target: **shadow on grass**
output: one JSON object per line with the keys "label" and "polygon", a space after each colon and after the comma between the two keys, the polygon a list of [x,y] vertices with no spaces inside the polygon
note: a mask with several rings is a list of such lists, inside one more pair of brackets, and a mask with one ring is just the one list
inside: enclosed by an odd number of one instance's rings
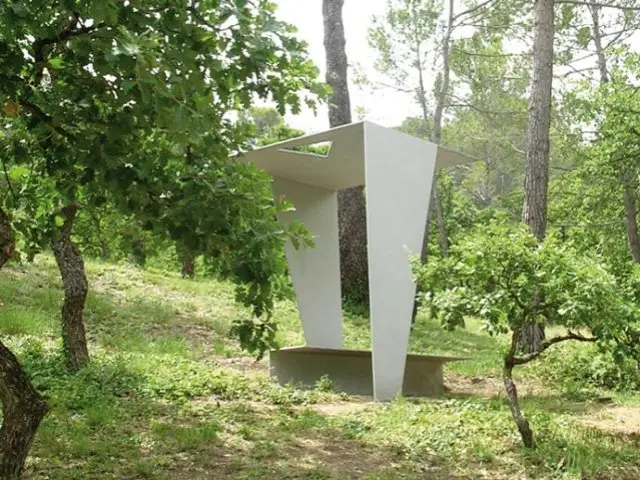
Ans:
{"label": "shadow on grass", "polygon": [[[176,358],[140,355],[95,356],[92,365],[76,376],[63,373],[61,357],[49,354],[36,342],[22,346],[19,357],[40,388],[44,387],[52,409],[43,424],[34,447],[30,472],[53,480],[73,478],[240,479],[368,479],[377,480],[433,478],[548,478],[553,473],[581,474],[583,478],[622,479],[637,478],[636,445],[625,439],[565,422],[561,399],[542,397],[523,398],[524,407],[530,417],[540,447],[531,453],[520,448],[504,398],[455,398],[422,402],[405,400],[377,406],[353,415],[330,416],[299,404],[301,391],[279,389],[277,397],[255,378]],[[317,401],[311,395],[303,404]],[[556,413],[546,410],[556,404]]]}
{"label": "shadow on grass", "polygon": [[[196,315],[195,308],[188,303],[188,296],[182,304],[172,303],[162,298],[161,294],[147,295],[139,291],[131,290],[114,295],[108,291],[99,291],[90,284],[90,289],[85,309],[85,324],[89,340],[97,345],[127,352],[146,352],[184,355],[193,354],[199,349],[224,354],[229,348],[227,340],[230,318],[219,320]],[[0,302],[5,305],[0,307],[0,332],[10,335],[30,335],[55,340],[59,338],[59,323],[62,292],[55,270],[45,268],[39,273],[35,273],[35,266],[30,265],[18,270],[8,270],[9,274],[0,276]]]}
{"label": "shadow on grass", "polygon": [[[521,407],[524,411],[531,409],[548,413],[553,414],[583,415],[598,412],[607,406],[604,404],[592,401],[579,401],[573,400],[560,393],[550,394],[541,394],[535,393],[519,392],[519,402]],[[504,390],[496,390],[489,392],[481,392],[465,391],[461,392],[451,391],[445,393],[440,399],[463,400],[469,400],[483,402],[492,402],[500,405],[507,409],[509,405]]]}
{"label": "shadow on grass", "polygon": [[[236,393],[238,378],[230,377],[221,384],[202,390],[196,383],[184,385],[184,395],[171,391],[171,383],[195,375],[186,368],[171,366],[170,376],[151,365],[145,371],[125,357],[99,358],[77,375],[64,374],[62,359],[45,353],[34,344],[21,351],[21,359],[36,383],[47,395],[51,410],[41,426],[34,445],[28,473],[39,478],[62,479],[74,478],[93,479],[103,478],[210,479],[228,478],[297,479],[384,479],[399,478],[411,470],[401,465],[393,467],[397,459],[392,447],[374,445],[354,439],[332,425],[330,419],[314,411],[289,405],[279,407],[249,400],[262,390],[257,385],[254,392]],[[164,384],[157,377],[170,377]]]}

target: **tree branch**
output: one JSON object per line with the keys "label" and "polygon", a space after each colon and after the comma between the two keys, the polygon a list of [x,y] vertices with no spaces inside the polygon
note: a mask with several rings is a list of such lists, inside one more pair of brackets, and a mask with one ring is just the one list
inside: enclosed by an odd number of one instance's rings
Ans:
{"label": "tree branch", "polygon": [[21,98],[18,102],[39,120],[43,123],[47,125],[53,130],[62,136],[68,139],[73,139],[73,135],[61,127],[54,124],[53,118],[44,112],[41,108],[34,104]]}
{"label": "tree branch", "polygon": [[63,42],[72,38],[84,35],[93,32],[106,25],[105,23],[101,23],[86,27],[84,26],[78,29],[74,28],[80,23],[77,14],[74,14],[66,28],[56,35],[35,40],[32,44],[32,48],[35,61],[35,75],[36,83],[40,85],[43,75],[43,70],[46,65],[46,61],[45,46],[54,45]]}
{"label": "tree branch", "polygon": [[64,218],[64,223],[60,231],[60,239],[65,239],[63,240],[69,241],[71,235],[77,212],[80,206],[76,201],[66,206],[62,209],[60,213]]}
{"label": "tree branch", "polygon": [[560,336],[549,339],[542,342],[540,349],[535,352],[518,357],[513,357],[513,361],[514,365],[520,365],[528,363],[537,358],[550,347],[555,344],[570,340],[574,340],[584,342],[595,342],[599,339],[596,337],[586,337],[569,331],[567,335]]}
{"label": "tree branch", "polygon": [[10,191],[14,201],[17,201],[17,197],[8,173],[7,167],[5,161],[2,161],[4,175]]}
{"label": "tree branch", "polygon": [[486,110],[476,106],[468,103],[461,99],[456,96],[452,95],[452,98],[460,103],[450,103],[446,105],[447,108],[451,107],[456,108],[469,108],[478,112],[482,114],[493,115],[524,115],[527,113],[524,111],[507,111],[509,110],[501,111],[496,111]]}
{"label": "tree branch", "polygon": [[590,1],[576,0],[556,0],[556,3],[561,4],[568,4],[589,6],[593,6],[601,8],[609,8],[621,10],[626,11],[640,11],[640,6],[638,7],[627,6],[615,5],[608,3],[595,3]]}
{"label": "tree branch", "polygon": [[66,28],[56,36],[42,38],[33,42],[32,47],[36,56],[36,60],[38,60],[38,54],[44,61],[44,55],[42,55],[42,49],[48,45],[52,45],[63,42],[72,38],[88,34],[93,32],[107,25],[104,22],[90,26],[74,29],[78,22],[77,18],[74,18],[70,23],[68,27]]}
{"label": "tree branch", "polygon": [[471,14],[493,2],[495,0],[484,0],[486,1],[480,3],[477,5],[459,13],[454,16],[453,16],[452,20],[455,21],[464,16]]}
{"label": "tree branch", "polygon": [[531,52],[527,53],[507,53],[497,54],[499,53],[494,54],[474,52],[463,50],[459,48],[452,48],[452,51],[466,55],[471,56],[491,58],[519,57],[531,56],[533,55]]}

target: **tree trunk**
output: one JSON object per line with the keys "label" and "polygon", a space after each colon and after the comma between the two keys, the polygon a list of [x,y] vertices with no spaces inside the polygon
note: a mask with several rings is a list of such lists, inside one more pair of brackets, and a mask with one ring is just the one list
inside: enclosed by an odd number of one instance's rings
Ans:
{"label": "tree trunk", "polygon": [[[554,13],[554,0],[536,0],[534,7],[535,14],[533,56],[533,76],[529,106],[529,115],[527,131],[527,143],[525,163],[523,222],[529,225],[533,233],[540,242],[546,235],[549,173],[550,132],[553,67]],[[524,352],[536,351],[541,347],[540,342],[544,337],[543,326],[534,324],[522,331],[521,348]]]}
{"label": "tree trunk", "polygon": [[515,383],[512,376],[512,372],[515,364],[514,359],[515,353],[519,342],[520,332],[515,330],[512,337],[510,350],[505,357],[503,371],[503,381],[509,404],[510,410],[522,439],[524,446],[532,449],[535,445],[531,428],[529,423],[522,411],[519,405],[517,390]]}
{"label": "tree trunk", "polygon": [[15,243],[10,221],[8,216],[0,207],[0,270],[13,254],[15,247]]}
{"label": "tree trunk", "polygon": [[592,17],[593,25],[593,37],[596,49],[597,58],[601,84],[607,83],[609,79],[608,76],[607,62],[602,43],[602,33],[600,27],[600,7],[595,1],[591,0],[589,7],[589,10]]}
{"label": "tree trunk", "polygon": [[195,261],[194,256],[188,253],[182,254],[181,263],[181,274],[182,278],[189,279],[193,279],[195,275]]}
{"label": "tree trunk", "polygon": [[[423,245],[421,251],[420,260],[421,264],[425,264],[427,261],[429,253],[429,245],[428,241],[431,228],[433,209],[429,208],[427,215],[423,241]],[[415,323],[419,308],[419,297],[425,292],[421,284],[416,285],[416,297],[413,304],[412,317],[411,321],[412,325]],[[437,183],[434,175],[433,183],[431,191],[430,206],[435,204],[434,198],[436,193],[436,185]]]}
{"label": "tree trunk", "polygon": [[348,91],[348,62],[346,52],[346,43],[342,12],[344,0],[323,0],[324,38],[324,43],[326,54],[326,80],[332,90],[329,100],[329,123],[332,128],[352,122],[349,89]]}
{"label": "tree trunk", "polygon": [[[430,136],[433,143],[440,144],[444,111],[447,104],[450,85],[450,42],[454,27],[454,0],[449,0],[449,8],[448,21],[442,45],[442,57],[443,61],[442,84],[438,95],[434,117],[433,129]],[[440,245],[443,257],[448,257],[449,244],[441,201],[438,191],[437,179],[434,175],[431,191],[430,204],[424,234],[420,258],[422,264],[426,263],[428,256],[428,247],[433,211],[435,210],[438,225]],[[418,96],[425,126],[429,121],[423,70],[421,46],[418,42],[415,50],[418,70],[419,88]],[[418,302],[417,297],[414,301],[412,316],[412,323],[414,323],[418,312]],[[417,286],[417,295],[422,293],[422,288]]]}
{"label": "tree trunk", "polygon": [[640,239],[638,234],[637,211],[636,194],[633,185],[629,178],[628,174],[623,176],[622,181],[624,197],[625,214],[626,220],[627,239],[629,248],[635,263],[640,263]]}
{"label": "tree trunk", "polygon": [[91,219],[93,223],[100,243],[101,253],[101,260],[105,261],[109,259],[110,251],[109,244],[103,233],[102,229],[102,225],[100,216],[94,212],[91,212]]}
{"label": "tree trunk", "polygon": [[[338,195],[341,281],[343,297],[349,301],[367,306],[369,297],[366,219],[366,203],[362,186],[339,191]],[[326,81],[331,86],[332,92],[329,98],[329,122],[331,128],[352,123],[350,97],[348,87],[348,62],[346,54],[346,44],[342,12],[344,0],[323,0],[324,40],[326,55]]]}
{"label": "tree trunk", "polygon": [[449,11],[447,24],[445,34],[442,45],[442,58],[443,62],[442,83],[438,96],[434,116],[433,141],[439,144],[441,140],[442,124],[444,111],[448,102],[450,83],[450,44],[454,26],[454,0],[449,0]]}
{"label": "tree trunk", "polygon": [[[450,86],[450,44],[452,35],[454,28],[454,0],[449,0],[449,9],[447,24],[442,44],[442,59],[443,63],[442,78],[442,84],[437,96],[436,106],[434,114],[434,121],[431,139],[433,143],[440,144],[442,140],[442,127],[444,112],[448,102]],[[439,233],[440,244],[443,257],[448,257],[449,243],[444,218],[441,200],[438,191],[437,181],[434,180],[431,207],[435,210]],[[426,111],[426,93],[422,76],[422,66],[421,59],[419,59],[420,79],[420,97],[422,105],[422,109],[425,123],[427,122]],[[425,235],[424,243],[428,242],[428,237]],[[417,55],[420,56],[420,50],[418,45]]]}
{"label": "tree trunk", "polygon": [[32,445],[38,427],[47,412],[47,406],[45,401],[35,389],[14,355],[4,344],[0,341],[0,398],[3,418],[0,430],[0,480],[17,480],[21,478],[27,456]]}
{"label": "tree trunk", "polygon": [[82,254],[71,240],[71,233],[78,208],[77,205],[68,205],[62,212],[65,218],[64,224],[58,237],[53,243],[52,247],[62,280],[65,294],[61,311],[62,317],[62,333],[64,354],[70,371],[76,372],[83,368],[89,361],[89,356],[85,333],[83,318],[83,312],[88,291],[88,284],[85,272]]}
{"label": "tree trunk", "polygon": [[366,218],[366,202],[365,193],[361,187],[342,190],[338,192],[339,210],[340,259],[342,294],[344,299],[353,304],[367,308],[369,304],[369,295]]}
{"label": "tree trunk", "polygon": [[[628,246],[633,259],[635,263],[640,263],[640,239],[638,235],[637,208],[634,184],[631,180],[631,175],[626,173],[621,176],[621,182],[623,189],[624,205]],[[596,50],[601,85],[608,83],[609,79],[607,64],[607,60],[602,43],[602,32],[600,26],[600,6],[593,0],[591,0],[589,7],[593,23],[593,37]]]}
{"label": "tree trunk", "polygon": [[433,202],[432,207],[435,210],[439,233],[439,238],[442,256],[444,257],[448,257],[449,249],[449,241],[447,233],[441,199],[439,193],[438,194],[437,178],[434,178],[433,195]]}
{"label": "tree trunk", "polygon": [[[4,344],[0,341],[0,401],[2,405],[2,425],[0,429],[0,480],[17,480],[21,478],[27,456],[32,444],[38,427],[47,410],[46,402],[35,389],[14,355]],[[8,216],[0,208],[0,270],[4,266],[14,251],[15,242]]]}

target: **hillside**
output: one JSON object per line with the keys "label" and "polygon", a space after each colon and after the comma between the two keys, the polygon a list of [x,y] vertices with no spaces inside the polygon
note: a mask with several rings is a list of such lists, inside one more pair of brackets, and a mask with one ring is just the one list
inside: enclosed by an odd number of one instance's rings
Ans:
{"label": "hillside", "polygon": [[[231,321],[246,312],[234,306],[231,286],[213,281],[186,281],[166,273],[98,263],[87,263],[91,291],[85,315],[93,360],[91,366],[76,376],[65,375],[59,350],[58,314],[61,292],[55,265],[49,257],[39,257],[34,265],[8,267],[0,273],[0,333],[17,352],[36,383],[49,399],[51,411],[43,423],[30,457],[28,479],[356,479],[379,480],[406,479],[579,479],[640,479],[637,450],[640,431],[640,395],[592,391],[581,396],[549,381],[547,369],[534,366],[517,372],[523,404],[541,444],[533,453],[522,450],[503,396],[499,377],[501,340],[485,336],[472,321],[465,331],[447,333],[425,318],[420,319],[411,337],[413,352],[465,355],[473,359],[450,365],[446,373],[449,394],[440,400],[400,400],[387,404],[375,404],[366,398],[353,398],[331,392],[330,385],[322,384],[312,391],[277,386],[267,377],[265,360],[257,363],[244,355],[227,335]],[[285,302],[278,307],[282,344],[300,344],[302,339],[294,305]],[[345,328],[348,347],[366,347],[369,341],[365,320],[350,315]]]}

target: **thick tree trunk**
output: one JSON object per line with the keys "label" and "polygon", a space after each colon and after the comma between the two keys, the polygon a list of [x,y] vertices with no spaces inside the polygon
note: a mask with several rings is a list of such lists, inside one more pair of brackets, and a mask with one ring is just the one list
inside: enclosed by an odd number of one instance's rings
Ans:
{"label": "thick tree trunk", "polygon": [[362,188],[351,188],[338,192],[339,208],[340,261],[341,275],[342,295],[350,303],[364,307],[369,307],[369,294],[366,221],[366,201],[364,192]]}
{"label": "thick tree trunk", "polygon": [[0,400],[2,404],[2,426],[0,430],[0,480],[17,480],[21,478],[27,456],[32,445],[38,427],[47,412],[47,406],[45,401],[35,389],[14,355],[4,344],[0,341]]}
{"label": "thick tree trunk", "polygon": [[7,262],[14,252],[15,243],[9,217],[1,208],[0,211],[0,269]]}
{"label": "thick tree trunk", "polygon": [[[0,480],[17,480],[21,478],[27,456],[31,447],[38,427],[47,410],[46,402],[35,389],[14,355],[4,344],[0,341],[0,401],[2,405],[2,425],[0,429]],[[0,208],[0,270],[4,266],[14,251],[14,239],[8,216]]]}
{"label": "thick tree trunk", "polygon": [[[367,306],[369,299],[366,218],[366,203],[362,186],[338,192],[339,214],[341,282],[343,297],[347,300]],[[346,52],[346,43],[342,13],[344,0],[323,0],[324,40],[326,55],[326,81],[331,86],[332,92],[329,98],[329,122],[331,128],[352,123],[350,99],[348,87],[348,62]]]}
{"label": "thick tree trunk", "polygon": [[182,278],[189,279],[193,279],[195,275],[195,260],[192,254],[186,253],[182,255],[181,262],[181,272]]}
{"label": "thick tree trunk", "polygon": [[331,127],[352,123],[349,89],[348,91],[348,62],[346,52],[346,43],[342,12],[344,0],[323,0],[324,38],[324,43],[326,54],[326,80],[332,90],[329,100],[329,122]]}
{"label": "thick tree trunk", "polygon": [[[535,17],[533,54],[533,76],[529,108],[525,168],[523,222],[531,227],[532,232],[540,242],[546,235],[549,170],[550,138],[549,140],[552,97],[554,20],[554,0],[536,0],[534,7]],[[540,342],[544,337],[543,326],[532,325],[522,332],[521,349],[525,352],[537,351],[540,347]]]}
{"label": "thick tree trunk", "polygon": [[83,313],[88,291],[88,286],[82,254],[71,240],[71,234],[78,207],[74,205],[69,205],[63,211],[65,221],[60,233],[52,246],[54,254],[62,280],[65,294],[61,311],[62,317],[62,333],[64,353],[70,371],[76,372],[83,368],[89,361],[89,356],[84,327]]}
{"label": "thick tree trunk", "polygon": [[515,422],[522,439],[524,446],[528,448],[533,448],[535,444],[532,431],[529,423],[522,411],[519,405],[517,390],[515,383],[512,376],[512,372],[515,365],[514,358],[519,341],[520,333],[518,330],[513,332],[511,347],[504,360],[503,373],[503,381],[510,409]]}

